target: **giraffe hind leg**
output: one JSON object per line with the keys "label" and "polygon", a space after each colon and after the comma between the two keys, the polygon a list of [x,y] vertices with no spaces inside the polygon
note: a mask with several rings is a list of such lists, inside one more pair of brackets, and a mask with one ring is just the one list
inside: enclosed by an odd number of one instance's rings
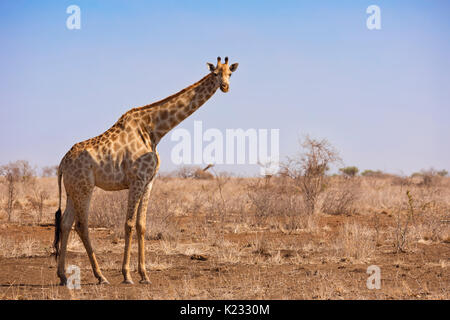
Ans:
{"label": "giraffe hind leg", "polygon": [[67,285],[67,279],[65,273],[65,261],[66,257],[67,247],[68,240],[72,226],[74,221],[74,217],[75,213],[72,201],[68,196],[67,201],[66,208],[62,216],[61,223],[61,236],[60,253],[58,259],[57,275],[60,279],[60,285]]}
{"label": "giraffe hind leg", "polygon": [[90,239],[89,235],[88,222],[88,213],[93,187],[89,190],[86,190],[80,194],[79,193],[77,199],[78,200],[74,201],[75,213],[75,229],[77,233],[82,241],[89,258],[93,271],[94,275],[98,280],[100,284],[110,284],[107,280],[103,275],[99,267]]}

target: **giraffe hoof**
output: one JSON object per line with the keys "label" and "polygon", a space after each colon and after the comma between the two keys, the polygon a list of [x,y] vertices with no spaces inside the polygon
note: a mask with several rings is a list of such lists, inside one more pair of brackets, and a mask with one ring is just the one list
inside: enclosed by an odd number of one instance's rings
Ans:
{"label": "giraffe hoof", "polygon": [[139,283],[141,284],[145,284],[147,285],[151,284],[150,280],[146,279],[143,279],[142,281],[141,279]]}
{"label": "giraffe hoof", "polygon": [[104,279],[99,279],[98,285],[110,285],[110,283],[107,279],[103,278]]}
{"label": "giraffe hoof", "polygon": [[134,282],[132,280],[128,279],[125,280],[121,283],[124,284],[134,284]]}

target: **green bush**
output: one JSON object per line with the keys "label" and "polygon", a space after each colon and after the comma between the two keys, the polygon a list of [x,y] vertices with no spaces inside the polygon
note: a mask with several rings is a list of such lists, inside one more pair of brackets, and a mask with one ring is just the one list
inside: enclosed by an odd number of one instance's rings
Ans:
{"label": "green bush", "polygon": [[439,171],[438,170],[437,174],[442,177],[444,177],[448,175],[448,171],[444,169]]}
{"label": "green bush", "polygon": [[353,177],[357,175],[359,171],[360,170],[356,167],[354,166],[350,166],[348,167],[347,167],[339,169],[340,172],[342,172],[342,174],[346,176]]}
{"label": "green bush", "polygon": [[367,177],[379,177],[383,175],[383,172],[379,170],[374,171],[372,170],[364,170],[361,174],[362,176]]}

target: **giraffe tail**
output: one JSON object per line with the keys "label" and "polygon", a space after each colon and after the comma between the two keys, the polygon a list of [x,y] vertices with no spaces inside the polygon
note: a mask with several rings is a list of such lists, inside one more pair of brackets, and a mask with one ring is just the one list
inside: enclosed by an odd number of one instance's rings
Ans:
{"label": "giraffe tail", "polygon": [[55,214],[55,233],[53,246],[55,251],[55,258],[57,261],[59,254],[59,247],[61,228],[61,183],[62,175],[61,164],[58,169],[58,180],[59,200],[59,205],[58,209]]}

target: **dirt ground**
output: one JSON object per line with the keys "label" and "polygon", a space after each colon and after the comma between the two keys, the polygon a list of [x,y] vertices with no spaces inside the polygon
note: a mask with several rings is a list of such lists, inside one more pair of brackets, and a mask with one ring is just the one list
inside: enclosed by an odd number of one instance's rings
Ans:
{"label": "dirt ground", "polygon": [[[74,233],[68,256],[68,264],[81,267],[81,289],[70,289],[58,286],[54,257],[50,256],[53,233],[53,226],[24,226],[4,223],[0,229],[0,235],[18,243],[27,240],[30,252],[23,257],[0,258],[0,298],[5,299],[445,299],[449,299],[450,277],[448,267],[450,252],[450,243],[418,244],[414,252],[396,253],[389,246],[379,246],[370,261],[356,263],[347,258],[335,259],[326,259],[320,250],[305,247],[295,250],[296,244],[315,243],[326,251],[327,242],[337,236],[334,230],[346,221],[360,217],[321,217],[319,224],[329,230],[327,239],[311,239],[309,233],[289,234],[268,230],[225,235],[226,247],[237,247],[238,251],[230,250],[228,254],[224,248],[206,246],[202,241],[188,236],[172,244],[164,240],[148,240],[146,246],[149,275],[152,283],[148,285],[122,285],[121,267],[123,244],[107,229],[90,229],[101,268],[112,285],[97,285],[84,250]],[[381,288],[369,290],[366,283],[369,276],[367,269],[369,265],[378,265],[381,271]],[[276,249],[260,249],[254,240],[263,236],[266,242],[279,244]],[[137,249],[134,245],[132,253],[133,262],[137,259]],[[135,269],[133,274],[136,284],[139,277]]]}
{"label": "dirt ground", "polygon": [[[313,214],[306,214],[301,194],[285,179],[271,180],[244,178],[186,179],[162,177],[155,182],[147,218],[146,258],[151,285],[142,285],[137,271],[137,241],[133,240],[131,268],[135,285],[122,284],[121,267],[124,247],[123,230],[127,193],[95,191],[89,216],[91,240],[103,273],[112,284],[97,285],[83,245],[73,230],[69,239],[67,264],[80,268],[81,289],[59,287],[52,247],[54,232],[53,220],[58,201],[56,178],[37,178],[30,184],[18,185],[13,215],[8,217],[5,210],[0,210],[0,299],[449,299],[450,279],[450,210],[450,178],[444,178],[429,186],[394,177],[343,179],[339,177],[329,178]],[[379,289],[368,289],[369,266],[379,266],[381,282]],[[0,184],[0,202],[5,208],[7,190],[5,184]]]}

